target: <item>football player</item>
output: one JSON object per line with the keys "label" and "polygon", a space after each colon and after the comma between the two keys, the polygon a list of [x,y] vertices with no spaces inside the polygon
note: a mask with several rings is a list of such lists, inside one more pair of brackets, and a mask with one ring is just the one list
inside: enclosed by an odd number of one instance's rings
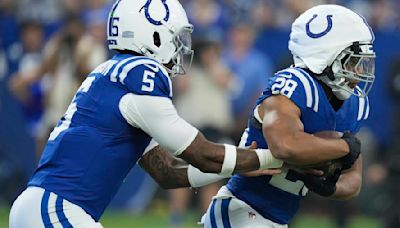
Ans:
{"label": "football player", "polygon": [[[178,74],[184,74],[192,58],[191,41],[191,34],[193,27],[188,21],[185,11],[177,0],[134,0],[119,0],[112,7],[108,21],[108,40],[109,48],[118,52],[113,58],[105,62],[92,71],[81,85],[64,115],[51,133],[37,168],[28,184],[28,188],[15,200],[10,213],[10,228],[61,227],[102,227],[98,222],[105,209],[128,173],[144,153],[153,149],[158,143],[170,153],[181,158],[205,172],[212,172],[222,176],[229,176],[234,172],[241,172],[280,167],[283,161],[274,158],[268,149],[255,150],[239,149],[231,145],[222,145],[211,143],[195,128],[179,117],[171,101],[172,95],[171,77]],[[343,154],[350,152],[346,144],[342,149]],[[160,168],[156,162],[148,165]],[[155,153],[153,161],[157,158]]]}
{"label": "football player", "polygon": [[[321,5],[309,9],[297,18],[292,25],[289,44],[289,48],[293,55],[294,65],[277,73],[271,79],[255,105],[254,111],[249,120],[248,128],[244,131],[240,146],[247,146],[255,140],[260,148],[269,148],[274,156],[290,164],[303,165],[312,161],[316,163],[333,147],[339,147],[341,143],[330,145],[312,134],[322,131],[345,132],[342,137],[351,144],[357,141],[348,140],[349,134],[356,134],[363,123],[368,117],[370,108],[367,96],[374,80],[375,55],[373,48],[374,34],[364,18],[347,8],[336,5]],[[298,210],[300,201],[306,194],[308,189],[322,196],[345,200],[357,196],[361,187],[361,156],[354,154],[336,160],[337,168],[320,177],[302,173],[292,169],[283,169],[282,174],[252,177],[236,174],[220,190],[211,203],[204,219],[205,227],[286,227]]]}
{"label": "football player", "polygon": [[[31,227],[102,227],[98,221],[129,171],[141,157],[140,164],[161,182],[161,178],[157,178],[157,172],[168,176],[170,169],[164,169],[160,164],[173,156],[181,158],[190,164],[189,168],[177,168],[182,178],[173,173],[171,184],[162,183],[163,187],[194,186],[201,185],[208,181],[238,173],[261,169],[278,168],[282,166],[283,161],[275,158],[268,149],[240,149],[230,145],[219,145],[207,141],[200,132],[178,116],[172,102],[172,86],[170,77],[179,74],[184,74],[191,62],[191,34],[193,27],[188,21],[185,11],[177,0],[139,0],[135,1],[119,0],[114,5],[109,15],[108,26],[108,40],[109,48],[118,52],[114,57],[97,67],[82,84],[65,114],[51,133],[38,167],[24,192],[15,201],[10,213],[10,228]],[[350,135],[349,139],[321,139],[324,149],[320,156],[308,164],[334,159],[353,154],[358,151],[360,146],[348,142],[356,139]]]}

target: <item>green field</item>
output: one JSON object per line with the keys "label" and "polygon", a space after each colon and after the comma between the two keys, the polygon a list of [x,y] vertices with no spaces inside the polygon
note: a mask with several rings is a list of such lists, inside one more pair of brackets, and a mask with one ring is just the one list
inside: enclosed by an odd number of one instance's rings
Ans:
{"label": "green field", "polygon": [[[132,215],[126,212],[112,211],[107,211],[101,221],[102,225],[106,228],[147,228],[169,227],[167,212],[165,209],[153,209],[146,213],[141,215]],[[320,216],[309,214],[305,215],[299,215],[292,225],[290,225],[290,228],[336,228],[331,218],[327,217],[326,215]],[[349,228],[381,228],[383,227],[381,223],[375,219],[361,216],[357,216],[351,219]],[[196,223],[198,217],[193,213],[189,213],[185,219],[185,223],[182,227],[186,228],[199,227]],[[4,207],[0,207],[0,228],[4,228],[8,227],[8,210]]]}
{"label": "green field", "polygon": [[[103,227],[109,228],[117,227],[120,228],[143,227],[169,227],[167,217],[154,214],[148,214],[140,216],[129,216],[128,214],[112,213],[107,213],[102,220]],[[294,223],[290,225],[290,228],[335,228],[335,225],[331,219],[325,216],[307,215],[300,215]],[[349,228],[380,228],[384,227],[376,220],[371,218],[363,217],[359,216],[352,219],[350,222]],[[189,215],[186,219],[186,221],[183,227],[188,228],[197,228],[201,226],[196,225],[196,219],[194,215]]]}

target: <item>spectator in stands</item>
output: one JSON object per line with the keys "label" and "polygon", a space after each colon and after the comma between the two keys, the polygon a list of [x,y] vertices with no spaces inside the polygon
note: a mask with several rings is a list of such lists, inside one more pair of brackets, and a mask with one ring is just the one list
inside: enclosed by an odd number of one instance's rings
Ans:
{"label": "spectator in stands", "polygon": [[[18,58],[18,68],[16,72],[12,77],[22,77],[29,74],[33,70],[37,68],[41,64],[42,56],[41,52],[44,42],[44,36],[43,29],[40,23],[33,21],[27,21],[21,24],[21,43],[19,44],[21,52]],[[39,79],[24,90],[17,94],[19,100],[22,104],[27,122],[27,128],[33,138],[37,140],[41,132],[41,119],[43,111],[43,95],[45,91],[44,83]]]}
{"label": "spectator in stands", "polygon": [[194,1],[189,1],[185,6],[189,20],[194,26],[195,30],[193,31],[193,35],[194,39],[200,38],[205,34],[211,34],[215,37],[223,37],[224,33],[227,23],[226,19],[223,14],[224,10],[221,4],[219,4],[214,0],[198,0]]}
{"label": "spectator in stands", "polygon": [[85,78],[96,66],[105,61],[108,57],[108,50],[106,46],[106,26],[107,14],[104,14],[103,10],[93,10],[88,12],[85,17],[86,27],[86,33],[81,38],[78,42],[76,50],[75,60],[77,65],[77,74],[81,77]]}
{"label": "spectator in stands", "polygon": [[[232,141],[227,137],[229,129],[233,122],[229,99],[229,88],[232,78],[230,71],[224,64],[221,59],[221,44],[216,40],[207,39],[199,41],[194,45],[195,53],[194,62],[188,76],[179,77],[175,78],[176,101],[175,101],[176,107],[180,115],[203,132],[206,138],[215,142],[224,143],[228,143]],[[181,227],[183,222],[183,217],[187,211],[189,201],[191,197],[191,191],[188,189],[183,189],[170,190],[169,197],[170,212],[171,216],[170,219],[172,227]],[[216,183],[200,188],[199,203],[200,213],[205,213],[212,196],[216,194],[221,184]]]}
{"label": "spectator in stands", "polygon": [[63,114],[71,100],[76,90],[86,76],[77,75],[77,69],[75,56],[77,44],[83,34],[84,28],[79,18],[72,16],[67,19],[67,20],[64,28],[52,37],[45,47],[43,61],[36,69],[18,77],[13,77],[11,84],[11,88],[16,95],[19,96],[30,86],[38,81],[46,74],[51,74],[51,88],[48,93],[47,96],[46,110],[44,118],[44,127],[46,133],[43,136],[43,140],[46,140],[48,136],[48,130],[54,127],[54,126]]}
{"label": "spectator in stands", "polygon": [[252,21],[254,26],[258,29],[267,28],[274,28],[276,23],[276,16],[275,12],[276,8],[274,3],[270,1],[257,0],[255,2],[250,10],[251,20]]}
{"label": "spectator in stands", "polygon": [[399,28],[398,26],[398,22],[399,18],[398,11],[394,11],[395,7],[399,7],[399,3],[398,1],[394,2],[387,0],[374,0],[376,1],[372,1],[371,8],[371,18],[370,16],[371,26],[375,29],[379,29],[385,31],[393,31]]}
{"label": "spectator in stands", "polygon": [[83,8],[84,10],[83,4],[81,0],[61,0],[62,8],[64,12],[64,15],[81,15],[82,13]]}
{"label": "spectator in stands", "polygon": [[19,58],[22,51],[19,44],[17,21],[14,12],[14,1],[0,1],[0,127],[0,198],[0,202],[10,204],[15,198],[25,187],[25,183],[31,175],[36,165],[36,160],[34,154],[34,144],[32,139],[27,130],[27,125],[21,107],[13,96],[9,93],[8,86],[10,75],[18,69]]}
{"label": "spectator in stands", "polygon": [[231,104],[233,115],[235,120],[233,132],[233,138],[237,143],[240,138],[241,134],[247,123],[248,113],[253,107],[255,101],[261,92],[272,72],[270,61],[258,50],[254,48],[255,31],[248,24],[241,22],[242,23],[237,23],[230,29],[229,36],[229,44],[224,54],[224,60],[233,73],[233,81],[231,89]]}
{"label": "spectator in stands", "polygon": [[16,3],[14,1],[10,0],[4,0],[0,1],[0,47],[5,51],[9,51],[7,50],[10,46],[10,45],[18,40],[18,25],[17,18],[15,14],[15,7]]}
{"label": "spectator in stands", "polygon": [[47,35],[51,34],[60,28],[63,18],[63,9],[60,1],[46,0],[20,0],[16,1],[17,7],[17,16],[20,21],[34,20],[41,23],[43,27],[46,34]]}

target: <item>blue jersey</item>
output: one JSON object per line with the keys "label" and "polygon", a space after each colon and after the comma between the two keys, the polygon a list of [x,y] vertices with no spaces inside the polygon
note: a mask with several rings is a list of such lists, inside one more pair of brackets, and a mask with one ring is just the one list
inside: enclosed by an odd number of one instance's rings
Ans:
{"label": "blue jersey", "polygon": [[[266,88],[257,102],[257,105],[261,104],[263,100],[273,95],[283,95],[290,99],[301,111],[301,120],[304,125],[304,131],[311,134],[321,131],[340,131],[338,132],[350,131],[353,133],[357,133],[361,125],[368,117],[369,113],[368,97],[362,98],[352,96],[344,102],[342,106],[339,110],[335,111],[329,102],[322,86],[314,76],[302,69],[298,68],[289,68],[275,74],[270,80]],[[248,177],[236,175],[231,178],[227,185],[228,189],[238,198],[244,201],[266,218],[280,224],[287,224],[297,211],[299,206],[299,201],[308,191],[303,182],[299,180],[293,172],[289,170],[278,175],[270,176]],[[252,141],[256,141],[259,148],[268,148],[268,144],[265,139],[262,132],[262,124],[254,114],[249,119],[248,127],[245,131],[242,138],[241,146],[249,146]]]}
{"label": "blue jersey", "polygon": [[156,96],[172,98],[171,81],[165,69],[156,61],[145,57],[122,54],[118,54],[111,59],[97,67],[86,79],[82,84],[65,114],[54,129],[50,136],[41,158],[39,165],[28,185],[41,187],[58,195],[81,207],[97,221],[100,217],[130,170],[137,162],[150,142],[152,138],[139,128],[132,127],[123,117],[119,108],[119,104],[121,97],[128,93],[140,95]]}

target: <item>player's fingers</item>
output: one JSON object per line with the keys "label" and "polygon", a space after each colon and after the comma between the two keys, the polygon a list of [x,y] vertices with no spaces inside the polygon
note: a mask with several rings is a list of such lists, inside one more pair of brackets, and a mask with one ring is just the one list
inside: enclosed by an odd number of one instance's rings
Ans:
{"label": "player's fingers", "polygon": [[259,172],[261,172],[261,170],[258,170],[254,171],[243,173],[241,175],[249,177],[258,176],[263,175]]}
{"label": "player's fingers", "polygon": [[280,169],[269,169],[265,170],[261,170],[264,176],[265,175],[274,175],[282,173],[282,170]]}
{"label": "player's fingers", "polygon": [[259,170],[243,173],[242,175],[250,177],[252,177],[266,175],[274,175],[279,174],[283,171],[280,169],[268,169],[266,170]]}
{"label": "player's fingers", "polygon": [[308,169],[304,170],[305,172],[305,173],[317,176],[323,176],[324,174],[325,173],[321,170],[315,169]]}
{"label": "player's fingers", "polygon": [[251,145],[247,148],[251,149],[257,149],[257,142],[256,141],[252,141]]}

